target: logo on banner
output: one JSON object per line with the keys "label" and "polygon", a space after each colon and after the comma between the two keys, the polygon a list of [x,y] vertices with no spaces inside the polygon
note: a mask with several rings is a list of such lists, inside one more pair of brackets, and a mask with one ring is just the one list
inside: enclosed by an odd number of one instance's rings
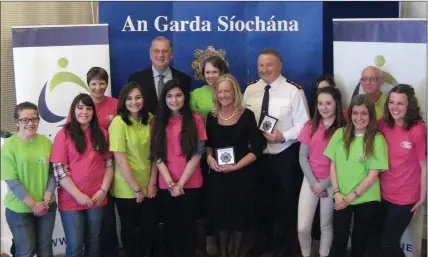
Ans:
{"label": "logo on banner", "polygon": [[[46,122],[51,123],[56,123],[66,118],[65,117],[56,115],[51,111],[47,105],[46,98],[51,96],[47,93],[48,85],[48,81],[46,81],[43,87],[39,96],[38,103],[39,111],[40,115]],[[70,82],[85,89],[85,91],[89,91],[84,81],[78,77],[78,76],[71,72],[65,71],[60,71],[54,75],[51,79],[49,84],[49,88],[48,92],[52,92],[56,87],[62,83],[66,82]],[[68,65],[68,60],[65,58],[60,58],[58,61],[58,67],[65,69]]]}
{"label": "logo on banner", "polygon": [[[382,74],[384,78],[384,83],[381,87],[381,91],[386,95],[393,87],[399,84],[397,80],[389,73],[383,70],[382,69]],[[384,56],[380,55],[377,55],[374,61],[376,66],[380,68],[386,63]],[[363,94],[364,92],[359,82],[355,88],[352,97],[353,97],[359,94]]]}

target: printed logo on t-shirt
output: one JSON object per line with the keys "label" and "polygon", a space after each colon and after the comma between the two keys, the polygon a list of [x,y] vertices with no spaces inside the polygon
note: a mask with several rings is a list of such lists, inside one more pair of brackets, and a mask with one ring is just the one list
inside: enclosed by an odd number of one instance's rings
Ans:
{"label": "printed logo on t-shirt", "polygon": [[365,161],[367,159],[365,155],[362,153],[358,153],[357,155],[357,159],[361,161]]}
{"label": "printed logo on t-shirt", "polygon": [[105,117],[107,120],[111,120],[109,121],[113,120],[114,116],[115,115],[108,115]]}
{"label": "printed logo on t-shirt", "polygon": [[37,161],[41,164],[43,164],[43,165],[48,163],[49,157],[43,157],[41,158]]}
{"label": "printed logo on t-shirt", "polygon": [[400,146],[407,149],[412,149],[412,143],[408,141],[404,141],[400,143]]}

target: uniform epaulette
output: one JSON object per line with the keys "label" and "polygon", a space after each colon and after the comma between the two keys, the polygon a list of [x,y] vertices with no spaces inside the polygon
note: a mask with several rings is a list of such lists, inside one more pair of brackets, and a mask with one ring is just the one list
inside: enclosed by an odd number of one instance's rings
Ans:
{"label": "uniform epaulette", "polygon": [[303,89],[303,86],[294,81],[287,79],[286,80],[287,82],[295,86],[299,89]]}
{"label": "uniform epaulette", "polygon": [[247,83],[246,86],[247,87],[252,84],[258,83],[257,82],[261,79],[256,79],[258,80],[254,80]]}

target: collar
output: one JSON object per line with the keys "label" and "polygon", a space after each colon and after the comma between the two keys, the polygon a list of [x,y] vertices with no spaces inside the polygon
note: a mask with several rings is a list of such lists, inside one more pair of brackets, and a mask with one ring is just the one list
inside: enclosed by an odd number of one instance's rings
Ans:
{"label": "collar", "polygon": [[381,93],[380,97],[378,99],[375,104],[375,105],[380,104],[383,102],[384,98],[385,98],[386,101],[386,98],[382,91],[379,93]]}
{"label": "collar", "polygon": [[[270,84],[269,84],[271,87],[271,91],[275,91],[275,89],[279,87],[281,83],[282,80],[285,79],[281,74],[277,79]],[[264,84],[263,88],[264,87],[267,85],[269,85],[264,81],[262,80]]]}
{"label": "collar", "polygon": [[[169,66],[168,66],[166,70],[162,73],[166,78],[172,78],[172,72]],[[159,76],[160,74],[155,68],[152,64],[153,77],[155,78]]]}

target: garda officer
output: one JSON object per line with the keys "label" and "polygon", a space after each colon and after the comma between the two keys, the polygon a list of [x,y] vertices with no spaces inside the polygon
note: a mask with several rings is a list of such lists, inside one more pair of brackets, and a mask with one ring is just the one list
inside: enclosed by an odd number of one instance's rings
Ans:
{"label": "garda officer", "polygon": [[[307,104],[303,89],[300,85],[289,80],[281,75],[282,63],[279,53],[273,49],[265,49],[260,52],[257,62],[259,75],[261,79],[248,85],[245,92],[243,101],[246,107],[253,112],[260,126],[265,116],[277,119],[277,122],[272,132],[262,132],[267,142],[267,146],[257,163],[258,169],[255,180],[255,186],[256,192],[255,201],[256,219],[258,227],[258,235],[256,246],[249,251],[247,257],[259,256],[265,252],[275,250],[275,256],[291,256],[294,247],[297,242],[297,215],[298,197],[303,177],[300,167],[298,155],[299,149],[298,137],[305,124],[309,119]],[[279,232],[274,240],[274,226]]]}

